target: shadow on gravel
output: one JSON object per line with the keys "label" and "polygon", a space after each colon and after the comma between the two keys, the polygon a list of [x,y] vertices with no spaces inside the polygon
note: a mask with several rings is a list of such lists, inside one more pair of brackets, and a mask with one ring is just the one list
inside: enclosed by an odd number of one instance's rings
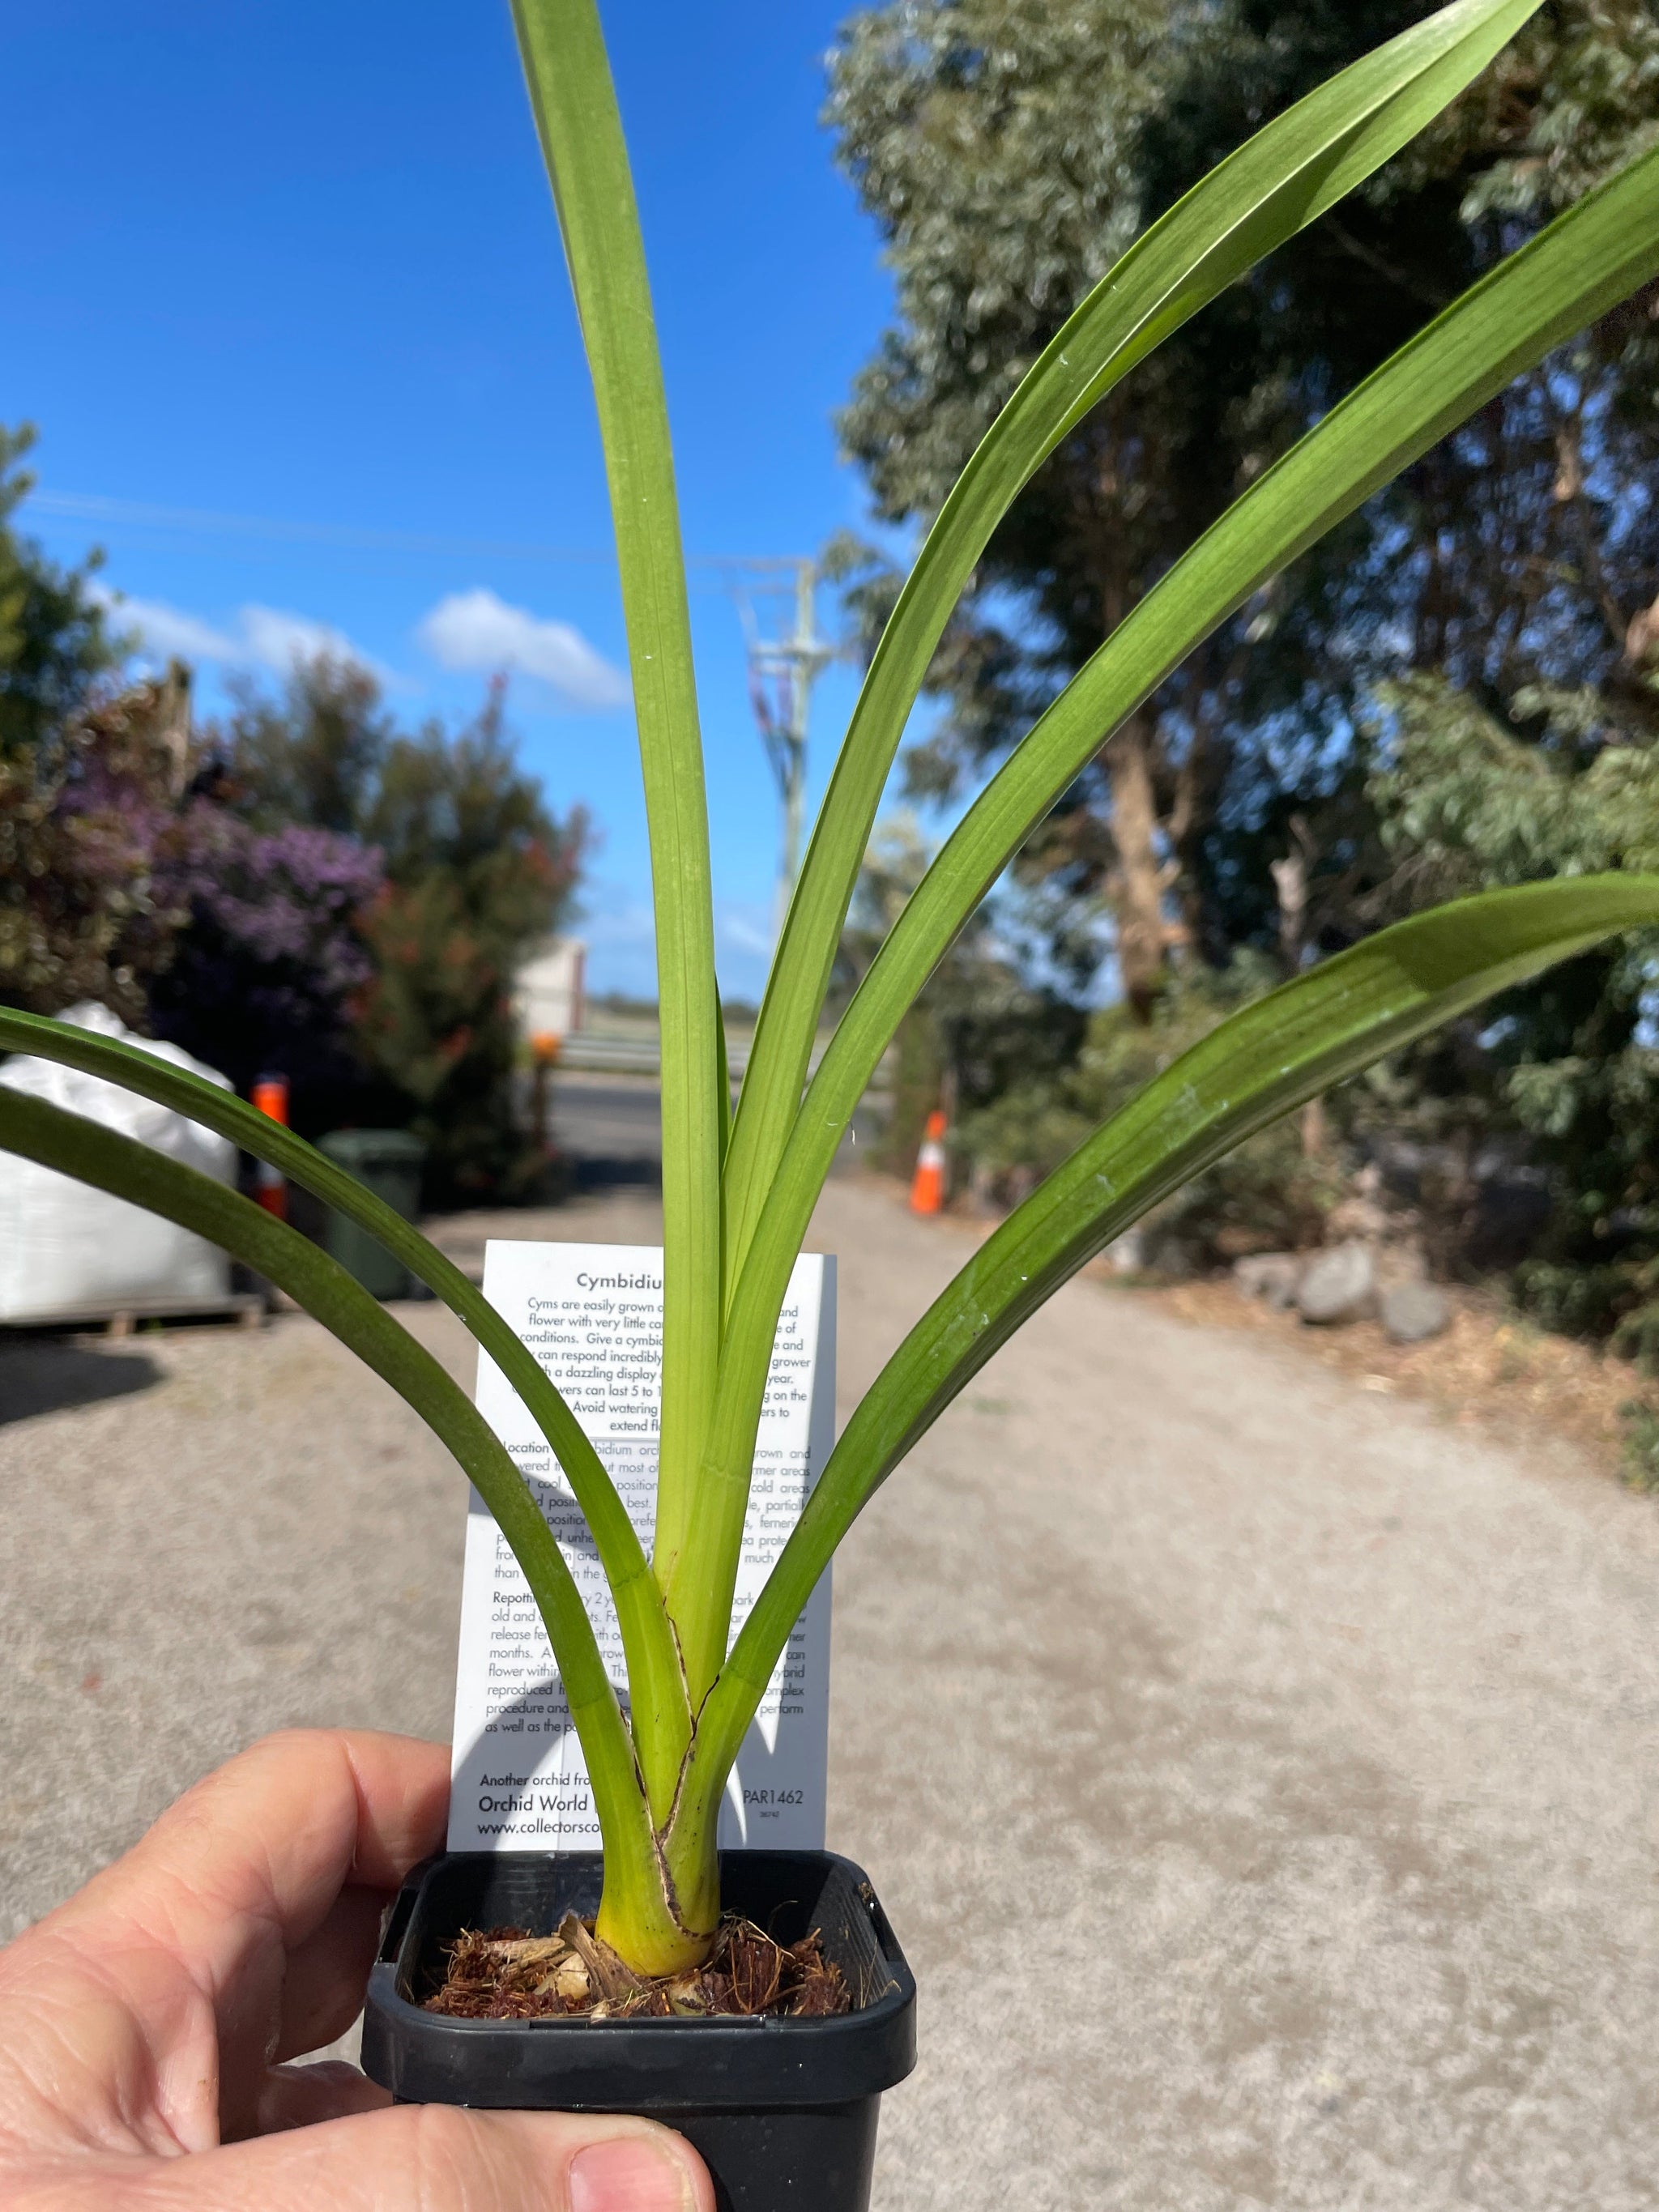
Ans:
{"label": "shadow on gravel", "polygon": [[154,1360],[142,1352],[111,1352],[37,1337],[0,1346],[0,1426],[66,1408],[138,1394],[161,1381],[161,1371]]}

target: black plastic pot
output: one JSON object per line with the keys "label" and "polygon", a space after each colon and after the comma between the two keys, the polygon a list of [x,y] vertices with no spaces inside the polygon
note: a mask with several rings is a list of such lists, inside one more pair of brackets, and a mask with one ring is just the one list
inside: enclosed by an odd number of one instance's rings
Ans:
{"label": "black plastic pot", "polygon": [[590,1917],[599,1904],[602,1866],[599,1854],[455,1854],[431,1861],[410,1875],[392,1911],[369,1984],[362,2041],[363,2069],[401,2100],[495,2108],[645,2114],[680,2130],[709,2165],[721,2212],[864,2212],[868,2204],[880,2095],[915,2066],[915,1982],[866,1878],[854,1863],[830,1853],[755,1850],[721,1854],[724,1901],[787,1944],[816,1928],[853,1992],[856,2009],[837,2018],[506,2021],[451,2019],[420,2008],[444,1977],[443,1946],[464,1929],[511,1925],[548,1935],[571,1909]]}

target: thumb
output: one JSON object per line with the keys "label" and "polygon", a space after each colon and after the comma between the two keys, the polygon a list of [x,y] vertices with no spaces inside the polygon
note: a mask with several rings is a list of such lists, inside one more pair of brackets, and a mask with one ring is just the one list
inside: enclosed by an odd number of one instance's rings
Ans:
{"label": "thumb", "polygon": [[[714,2212],[712,2185],[700,2159],[683,2138],[648,2121],[621,2117],[477,2112],[435,2106],[397,2107],[297,2130],[124,2172],[109,2203],[126,2212]],[[104,2200],[88,2191],[87,2205],[102,2208]]]}

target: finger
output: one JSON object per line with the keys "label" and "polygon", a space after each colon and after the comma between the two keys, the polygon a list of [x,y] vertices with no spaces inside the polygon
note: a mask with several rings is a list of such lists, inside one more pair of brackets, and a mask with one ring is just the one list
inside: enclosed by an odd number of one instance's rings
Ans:
{"label": "finger", "polygon": [[222,2118],[230,2133],[245,2133],[267,2062],[280,2043],[287,1954],[315,1937],[346,1884],[388,1889],[441,1840],[447,1793],[447,1758],[442,1747],[388,1735],[315,1731],[270,1737],[197,1785],[123,1858],[21,1941],[6,1957],[14,1972],[60,1991],[83,1982],[129,2021],[134,2047],[123,2060],[122,2078],[149,2084],[141,2100],[159,2136],[196,2151],[214,2142]]}
{"label": "finger", "polygon": [[368,1974],[376,1954],[386,1901],[385,1892],[353,1887],[341,1892],[314,1932],[289,1954],[280,2000],[280,2024],[273,2057],[279,2062],[317,2050],[345,2033],[362,2008]]}
{"label": "finger", "polygon": [[276,2066],[268,2070],[258,2100],[257,2132],[263,2136],[390,2107],[391,2094],[370,2081],[356,2067],[341,2061],[322,2061],[302,2065]]}
{"label": "finger", "polygon": [[234,1972],[245,1948],[277,1939],[285,1949],[296,1948],[313,1934],[347,1882],[388,1890],[441,1841],[447,1794],[447,1755],[441,1747],[410,1738],[347,1732],[295,1731],[267,1738],[200,1782],[161,1817],[137,1845],[41,1924],[44,1929],[91,1936],[106,1955],[118,1949],[125,1933],[162,1934],[178,1960],[195,1977],[218,1987]]}
{"label": "finger", "polygon": [[227,1911],[264,1929],[275,1923],[289,1948],[306,1939],[347,1882],[388,1890],[442,1841],[448,1790],[447,1755],[443,1747],[410,1738],[362,1731],[289,1731],[265,1739],[206,1778],[163,1814],[133,1850],[82,1893],[87,1911],[144,1911],[158,1887],[173,1886],[203,1901],[216,1927]]}
{"label": "finger", "polygon": [[[713,2190],[701,2161],[683,2139],[644,2120],[607,2117],[465,2112],[451,2106],[406,2106],[262,2138],[201,2156],[149,2163],[124,2174],[122,2195],[106,2201],[121,2212],[714,2212]],[[104,2212],[106,2201],[88,2193],[85,2202]]]}

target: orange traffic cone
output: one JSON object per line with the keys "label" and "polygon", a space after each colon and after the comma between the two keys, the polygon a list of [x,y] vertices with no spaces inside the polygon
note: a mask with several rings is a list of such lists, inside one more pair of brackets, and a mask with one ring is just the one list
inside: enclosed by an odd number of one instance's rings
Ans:
{"label": "orange traffic cone", "polygon": [[945,1115],[936,1109],[928,1118],[912,1182],[909,1202],[911,1210],[922,1216],[939,1213],[944,1202],[946,1155],[944,1141],[946,1127]]}
{"label": "orange traffic cone", "polygon": [[[256,1109],[286,1127],[289,1124],[289,1082],[285,1075],[263,1076],[252,1085],[252,1102]],[[264,1160],[256,1163],[255,1197],[257,1203],[281,1220],[286,1220],[288,1209],[287,1182],[280,1170]]]}

